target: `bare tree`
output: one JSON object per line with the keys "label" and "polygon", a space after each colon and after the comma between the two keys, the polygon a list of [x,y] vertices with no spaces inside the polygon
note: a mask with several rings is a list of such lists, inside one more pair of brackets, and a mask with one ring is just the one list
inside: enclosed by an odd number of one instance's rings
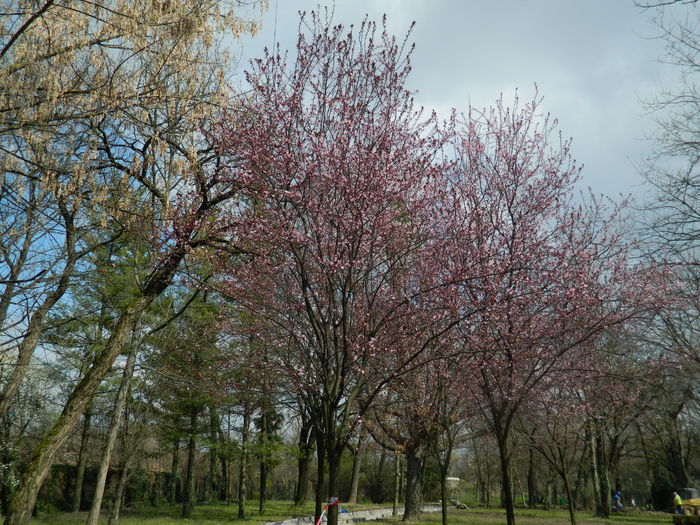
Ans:
{"label": "bare tree", "polygon": [[646,168],[645,176],[653,191],[652,197],[646,205],[647,227],[650,248],[654,256],[671,262],[676,270],[680,284],[677,291],[678,307],[666,311],[653,331],[647,335],[663,349],[695,364],[692,368],[697,371],[700,360],[698,341],[700,337],[700,206],[700,93],[697,88],[700,77],[700,8],[695,2],[663,2],[662,4],[679,3],[692,5],[681,11],[670,7],[658,9],[655,19],[666,45],[665,62],[674,66],[678,73],[678,81],[671,87],[665,89],[647,103],[659,126],[655,151]]}

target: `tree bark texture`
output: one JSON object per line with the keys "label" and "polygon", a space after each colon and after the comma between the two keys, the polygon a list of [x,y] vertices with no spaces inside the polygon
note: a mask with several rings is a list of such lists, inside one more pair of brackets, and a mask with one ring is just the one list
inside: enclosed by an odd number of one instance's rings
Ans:
{"label": "tree bark texture", "polygon": [[362,430],[354,447],[352,447],[353,459],[353,465],[349,496],[347,500],[349,504],[356,504],[359,488],[359,482],[361,470],[361,460],[363,440],[364,438]]}
{"label": "tree bark texture", "polygon": [[298,458],[297,465],[298,467],[297,480],[294,499],[294,506],[301,507],[305,503],[308,496],[308,492],[311,462],[313,458],[314,448],[314,437],[312,431],[313,427],[310,421],[304,421],[301,426],[298,444]]}
{"label": "tree bark texture", "polygon": [[317,479],[315,491],[315,512],[314,521],[316,521],[320,518],[322,511],[325,486],[325,459],[326,461],[325,445],[321,436],[316,431],[315,433],[317,444]]}
{"label": "tree bark texture", "polygon": [[503,503],[506,511],[506,521],[507,525],[515,525],[514,505],[513,494],[513,488],[511,470],[511,461],[510,452],[507,446],[507,437],[501,435],[497,435],[501,470]]}
{"label": "tree bark texture", "polygon": [[405,505],[403,521],[415,520],[420,518],[421,510],[422,491],[421,482],[423,462],[423,458],[419,456],[418,451],[414,448],[406,448],[406,482]]}

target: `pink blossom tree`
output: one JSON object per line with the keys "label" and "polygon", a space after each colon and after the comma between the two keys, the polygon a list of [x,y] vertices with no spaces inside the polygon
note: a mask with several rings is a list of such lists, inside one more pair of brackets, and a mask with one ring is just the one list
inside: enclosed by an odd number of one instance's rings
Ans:
{"label": "pink blossom tree", "polygon": [[521,106],[517,99],[512,107],[506,107],[501,99],[492,109],[478,113],[472,109],[464,119],[456,145],[456,178],[460,184],[477,185],[479,205],[472,208],[470,220],[481,225],[486,231],[479,249],[482,278],[466,289],[462,300],[474,310],[476,304],[486,305],[481,315],[472,316],[459,326],[465,352],[469,354],[467,383],[481,399],[481,406],[498,444],[508,525],[515,523],[510,472],[512,428],[515,417],[531,396],[537,395],[548,379],[562,374],[588,355],[585,344],[600,335],[605,329],[653,310],[658,304],[658,272],[630,264],[631,247],[618,228],[619,207],[609,210],[594,198],[584,205],[574,205],[572,192],[580,170],[570,156],[570,143],[562,139],[554,120],[539,115],[539,99]]}
{"label": "pink blossom tree", "polygon": [[[446,137],[433,118],[423,118],[404,83],[410,68],[408,46],[366,20],[357,28],[334,27],[319,12],[301,16],[309,32],[300,34],[296,58],[290,62],[278,53],[268,53],[247,72],[251,95],[211,132],[229,169],[241,183],[248,204],[239,211],[243,223],[238,244],[255,255],[248,261],[224,261],[222,287],[260,323],[257,336],[276,349],[276,363],[283,368],[293,389],[308,408],[315,430],[319,463],[328,462],[327,497],[337,496],[337,480],[341,454],[368,407],[391,379],[419,365],[425,350],[470,311],[456,310],[440,298],[451,284],[442,281],[446,273],[436,271],[430,257],[437,252],[434,224],[443,219],[435,200],[446,169],[438,155]],[[329,523],[336,523],[337,509],[331,508]]]}

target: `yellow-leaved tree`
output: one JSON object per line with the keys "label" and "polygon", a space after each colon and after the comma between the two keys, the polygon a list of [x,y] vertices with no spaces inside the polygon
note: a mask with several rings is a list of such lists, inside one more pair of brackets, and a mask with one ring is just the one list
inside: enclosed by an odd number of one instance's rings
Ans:
{"label": "yellow-leaved tree", "polygon": [[6,525],[27,524],[40,487],[54,458],[130,336],[141,314],[169,285],[184,260],[209,244],[227,245],[226,229],[215,230],[217,212],[236,196],[235,182],[216,177],[215,156],[199,130],[230,94],[226,92],[226,74],[231,63],[225,44],[257,28],[253,19],[266,2],[237,0],[43,0],[11,0],[4,2],[0,19],[0,258],[0,419],[11,412],[14,396],[26,374],[50,311],[70,294],[86,255],[127,235],[147,247],[135,293],[114,312],[105,339],[68,398],[62,412],[37,445],[6,510]]}

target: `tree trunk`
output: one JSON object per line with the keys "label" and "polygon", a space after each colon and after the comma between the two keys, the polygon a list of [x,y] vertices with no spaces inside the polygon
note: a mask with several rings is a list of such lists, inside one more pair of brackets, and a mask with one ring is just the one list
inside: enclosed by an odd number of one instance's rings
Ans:
{"label": "tree trunk", "polygon": [[114,502],[108,521],[108,525],[115,525],[119,520],[120,512],[123,501],[126,485],[128,481],[129,467],[129,460],[127,459],[124,463],[120,476],[115,497]]}
{"label": "tree trunk", "polygon": [[392,517],[396,517],[398,515],[398,511],[400,491],[400,479],[401,467],[400,454],[398,450],[396,450],[394,455],[395,459],[394,464],[394,489],[392,511]]}
{"label": "tree trunk", "polygon": [[593,466],[593,474],[597,481],[596,485],[598,490],[596,494],[596,516],[604,518],[609,518],[610,494],[609,478],[607,472],[604,446],[595,428],[592,428],[591,437],[591,443]]}
{"label": "tree trunk", "polygon": [[502,487],[503,502],[506,512],[506,521],[507,525],[515,525],[513,490],[511,472],[511,461],[510,452],[507,446],[507,436],[500,435],[497,431],[497,439],[498,443],[502,482]]}
{"label": "tree trunk", "polygon": [[188,445],[188,454],[182,511],[181,518],[190,518],[193,509],[195,496],[194,492],[195,488],[194,472],[195,454],[196,445],[197,423],[199,412],[197,409],[192,409],[190,415],[190,435]]}
{"label": "tree trunk", "polygon": [[532,447],[530,447],[529,451],[527,480],[528,496],[527,502],[529,508],[534,508],[538,501],[537,494],[536,484],[535,480],[534,457],[534,451]]}
{"label": "tree trunk", "polygon": [[84,475],[87,461],[87,453],[89,436],[91,424],[91,419],[92,413],[90,408],[88,408],[83,416],[84,422],[81,437],[80,451],[76,471],[76,477],[73,491],[72,512],[76,513],[80,511],[82,496]]}
{"label": "tree trunk", "polygon": [[62,412],[48,433],[37,445],[17,488],[11,499],[4,525],[26,525],[30,518],[41,486],[52,465],[54,456],[63,445],[102,380],[106,375],[122,349],[127,338],[134,328],[142,312],[167,288],[180,263],[187,252],[187,246],[184,242],[177,245],[165,260],[149,276],[144,286],[142,294],[121,313],[105,346],[95,357],[84,377],[78,381],[67,401]]}
{"label": "tree trunk", "polygon": [[588,470],[586,467],[586,454],[587,444],[583,442],[583,449],[576,464],[576,474],[572,490],[572,494],[576,505],[579,508],[588,508],[587,502],[585,499],[586,494],[585,487],[587,483],[587,476]]}
{"label": "tree trunk", "polygon": [[267,494],[268,474],[268,466],[264,457],[260,462],[260,469],[259,476],[260,474],[259,497],[259,514],[261,515],[265,513],[266,507]]}
{"label": "tree trunk", "polygon": [[488,508],[490,507],[490,503],[489,492],[490,484],[487,467],[482,460],[476,438],[473,438],[473,449],[476,467],[477,478],[476,478],[478,498],[479,503]]}
{"label": "tree trunk", "polygon": [[568,474],[565,470],[561,470],[561,475],[568,503],[568,508],[570,521],[571,525],[576,525],[575,510],[575,504],[569,480]]}
{"label": "tree trunk", "polygon": [[357,499],[359,488],[359,482],[361,466],[361,438],[359,438],[357,445],[354,450],[352,475],[348,500],[349,505],[357,503]]}
{"label": "tree trunk", "polygon": [[11,499],[8,513],[5,519],[5,525],[26,525],[30,518],[41,486],[52,465],[54,456],[67,439],[88,403],[92,398],[97,387],[109,370],[122,348],[128,336],[132,331],[141,312],[153,301],[154,297],[144,295],[120,316],[105,347],[96,357],[83,378],[79,381],[70,395],[62,412],[52,427],[36,447],[18,486]]}
{"label": "tree trunk", "polygon": [[[18,348],[17,360],[0,393],[0,419],[4,419],[10,408],[10,404],[29,368],[30,362],[43,331],[46,315],[62,297],[68,288],[77,259],[75,252],[75,233],[73,223],[73,217],[61,205],[61,213],[65,222],[66,265],[61,272],[56,288],[47,295],[42,303],[31,316],[26,331]],[[10,523],[17,518],[13,517],[20,511],[22,519],[16,523],[27,523],[36,499],[36,495],[26,494],[29,487],[25,488],[20,486],[11,501],[6,522]],[[22,509],[21,502],[15,501],[15,497],[22,497],[32,507],[28,510]],[[32,486],[41,484],[45,472],[41,480],[26,480]],[[35,464],[30,463],[30,469]],[[3,312],[3,317],[7,314]]]}
{"label": "tree trunk", "polygon": [[298,472],[294,500],[294,506],[301,507],[305,503],[308,496],[308,491],[311,461],[313,457],[314,448],[312,426],[311,421],[303,421],[299,436],[298,447]]}
{"label": "tree trunk", "polygon": [[219,501],[224,501],[230,504],[229,491],[229,467],[228,460],[225,454],[220,452],[219,455],[220,471],[219,486],[219,490],[218,495]]}
{"label": "tree trunk", "polygon": [[[327,498],[338,497],[338,481],[342,456],[344,448],[344,444],[340,444],[333,447],[328,447],[327,455],[328,461],[328,483]],[[336,504],[328,507],[327,516],[327,525],[338,525],[339,506]]]}
{"label": "tree trunk", "polygon": [[316,522],[321,516],[324,498],[325,482],[325,461],[326,455],[325,450],[326,448],[322,438],[318,432],[314,432],[317,443],[317,481],[315,491],[315,516],[314,521]]}
{"label": "tree trunk", "polygon": [[248,457],[248,445],[250,421],[250,410],[248,406],[244,406],[243,425],[241,435],[241,456],[239,468],[238,512],[238,519],[246,519],[245,508],[247,493],[247,479]]}
{"label": "tree trunk", "polygon": [[138,328],[140,323],[136,323],[132,341],[131,349],[123,372],[123,377],[118,390],[114,406],[106,443],[103,451],[95,487],[95,493],[92,502],[91,508],[85,525],[96,525],[99,518],[106,480],[123,413],[127,402],[127,394],[130,390],[130,384],[134,369],[136,357],[139,345],[136,339],[139,339]]}
{"label": "tree trunk", "polygon": [[219,475],[217,465],[217,460],[219,456],[219,443],[218,441],[220,422],[214,406],[209,406],[210,424],[210,436],[209,459],[209,474],[207,486],[207,500],[212,502],[219,498]]}
{"label": "tree trunk", "polygon": [[446,477],[447,473],[443,471],[440,476],[441,507],[442,525],[447,525],[447,511],[448,505],[447,496],[448,498],[447,490],[447,486]]}
{"label": "tree trunk", "polygon": [[171,467],[171,473],[169,487],[169,495],[168,499],[170,504],[176,504],[177,490],[179,478],[180,438],[176,437],[173,441],[173,451]]}
{"label": "tree trunk", "polygon": [[420,518],[422,493],[421,490],[421,481],[423,460],[418,454],[417,450],[412,447],[406,448],[406,467],[407,471],[406,480],[405,505],[403,521],[415,520]]}
{"label": "tree trunk", "polygon": [[595,516],[599,517],[603,517],[603,511],[601,507],[601,499],[600,494],[601,490],[600,485],[600,480],[598,464],[598,455],[597,446],[595,438],[595,434],[593,428],[593,423],[589,421],[587,425],[587,437],[589,442],[589,446],[591,478],[593,486],[593,490],[595,509]]}
{"label": "tree trunk", "polygon": [[266,508],[268,476],[269,452],[269,414],[267,406],[267,400],[264,400],[261,407],[260,426],[260,445],[259,468],[259,514],[264,515]]}

